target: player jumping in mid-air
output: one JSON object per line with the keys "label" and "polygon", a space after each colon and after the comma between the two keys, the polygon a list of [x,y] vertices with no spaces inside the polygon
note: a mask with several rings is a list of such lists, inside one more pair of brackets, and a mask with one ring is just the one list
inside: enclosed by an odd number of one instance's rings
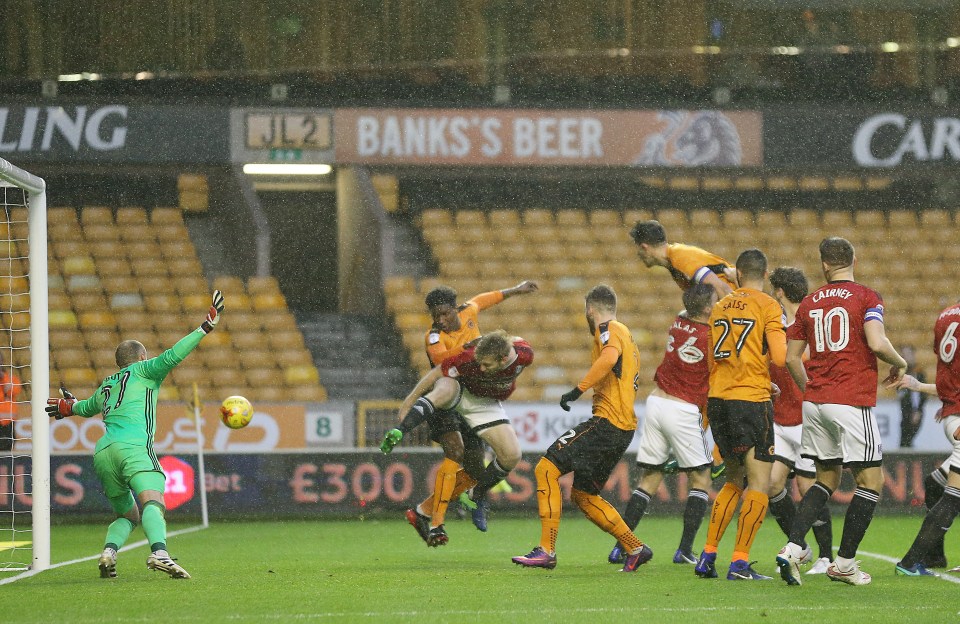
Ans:
{"label": "player jumping in mid-air", "polygon": [[[707,323],[711,309],[717,300],[716,291],[706,284],[695,284],[682,293],[685,309],[674,321],[670,330],[666,351],[654,377],[656,387],[647,398],[646,411],[636,463],[642,470],[642,476],[627,505],[622,518],[629,528],[635,530],[663,479],[664,467],[671,454],[677,459],[679,470],[688,473],[690,486],[683,517],[683,533],[673,559],[676,564],[696,564],[696,557],[692,554],[693,542],[701,524],[708,505],[708,491],[711,485],[710,468],[710,448],[702,423],[702,412],[707,399],[709,372],[707,358],[709,327]],[[623,546],[617,543],[607,558],[610,563],[622,562],[626,555]]]}
{"label": "player jumping in mid-air", "polygon": [[[509,337],[500,329],[482,337],[476,344],[447,359],[424,376],[402,403],[398,413],[405,418],[414,413],[431,418],[438,409],[451,412],[463,419],[471,433],[490,445],[496,455],[496,463],[504,472],[503,476],[515,467],[521,456],[519,441],[501,403],[513,393],[518,375],[533,363],[534,353],[532,347],[520,337]],[[407,518],[428,546],[446,545],[448,538],[444,526],[445,514],[451,499],[477,484],[455,459],[445,457],[436,477],[434,490],[430,498],[416,508],[407,512]]]}
{"label": "player jumping in mid-air", "polygon": [[46,412],[58,420],[70,416],[90,417],[102,413],[106,432],[95,445],[94,469],[103,486],[105,494],[118,517],[108,527],[104,548],[98,562],[101,578],[116,578],[117,554],[137,524],[142,524],[152,551],[146,562],[148,568],[166,573],[172,578],[190,579],[190,574],[167,553],[164,496],[165,476],[154,451],[153,442],[156,431],[156,405],[160,386],[172,369],[185,359],[204,337],[217,326],[224,308],[224,300],[220,291],[215,291],[206,318],[199,327],[158,356],[148,359],[145,347],[137,340],[124,340],[116,348],[116,363],[119,370],[105,379],[91,398],[80,401],[61,388],[62,398],[48,398]]}
{"label": "player jumping in mid-air", "polygon": [[[508,471],[494,459],[485,467],[483,461],[483,443],[454,411],[437,409],[428,420],[419,410],[406,415],[396,428],[387,432],[379,448],[387,454],[402,440],[404,435],[427,420],[431,431],[431,438],[442,446],[445,457],[458,464],[462,464],[469,475],[477,481],[472,502],[463,495],[460,501],[473,506],[472,521],[480,531],[487,531],[487,510],[486,493],[504,478]],[[433,366],[440,366],[445,359],[459,355],[469,345],[475,342],[481,335],[478,316],[480,312],[514,296],[534,293],[539,289],[536,282],[527,280],[513,287],[478,294],[459,306],[456,291],[448,286],[437,286],[426,295],[425,303],[434,323],[424,336],[426,353]],[[428,498],[419,505],[430,511],[433,502]],[[408,520],[416,527],[416,516],[408,511]]]}

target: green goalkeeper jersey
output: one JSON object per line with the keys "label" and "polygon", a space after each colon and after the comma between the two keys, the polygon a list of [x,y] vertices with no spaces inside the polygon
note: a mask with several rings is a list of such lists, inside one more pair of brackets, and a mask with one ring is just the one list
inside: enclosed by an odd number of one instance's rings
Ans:
{"label": "green goalkeeper jersey", "polygon": [[73,405],[73,415],[89,417],[102,413],[106,432],[96,444],[95,453],[115,442],[146,446],[147,450],[152,450],[156,427],[156,415],[157,395],[160,385],[171,370],[186,358],[206,334],[202,329],[198,328],[180,340],[171,348],[153,358],[136,362],[116,372],[103,381],[93,396]]}

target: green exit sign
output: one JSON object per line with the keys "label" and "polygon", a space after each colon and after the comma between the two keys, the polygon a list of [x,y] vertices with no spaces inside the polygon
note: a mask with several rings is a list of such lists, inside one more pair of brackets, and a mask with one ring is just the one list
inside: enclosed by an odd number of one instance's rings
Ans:
{"label": "green exit sign", "polygon": [[302,158],[302,150],[298,149],[293,149],[271,148],[269,156],[270,160],[275,161],[300,161]]}

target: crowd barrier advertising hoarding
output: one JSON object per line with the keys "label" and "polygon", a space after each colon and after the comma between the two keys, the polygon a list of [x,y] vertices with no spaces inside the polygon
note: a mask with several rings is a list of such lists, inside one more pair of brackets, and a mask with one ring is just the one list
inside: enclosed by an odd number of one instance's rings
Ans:
{"label": "crowd barrier advertising hoarding", "polygon": [[[374,450],[359,452],[220,454],[206,457],[206,484],[211,519],[253,517],[317,517],[346,518],[381,513],[396,513],[421,501],[431,489],[442,458],[439,450],[406,453],[401,446],[388,456]],[[92,456],[86,455],[52,457],[52,508],[55,519],[109,514],[110,508],[93,470]],[[924,477],[946,458],[946,454],[895,454],[884,456],[885,483],[879,511],[921,513]],[[167,476],[168,518],[199,514],[199,492],[195,483],[197,464],[195,454],[160,455]],[[493,510],[522,512],[537,520],[534,468],[541,454],[527,452],[507,480],[513,491],[490,494]],[[27,509],[30,504],[30,459],[25,457],[12,463],[0,465],[0,509]],[[629,498],[638,477],[633,457],[627,455],[616,467],[602,495],[620,509]],[[658,513],[680,512],[687,497],[687,478],[682,475],[669,475],[655,495]],[[856,487],[847,471],[833,502],[848,503]],[[569,500],[571,475],[561,478],[565,497]],[[722,479],[713,486],[719,489]]]}

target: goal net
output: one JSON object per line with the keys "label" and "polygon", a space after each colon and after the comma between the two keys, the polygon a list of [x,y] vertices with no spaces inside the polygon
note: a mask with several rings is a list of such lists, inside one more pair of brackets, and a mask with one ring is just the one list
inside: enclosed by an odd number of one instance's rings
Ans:
{"label": "goal net", "polygon": [[3,201],[0,217],[0,573],[28,570],[40,571],[50,565],[50,475],[49,424],[44,409],[49,386],[49,368],[47,314],[47,250],[45,185],[43,180],[0,158],[0,197]]}

